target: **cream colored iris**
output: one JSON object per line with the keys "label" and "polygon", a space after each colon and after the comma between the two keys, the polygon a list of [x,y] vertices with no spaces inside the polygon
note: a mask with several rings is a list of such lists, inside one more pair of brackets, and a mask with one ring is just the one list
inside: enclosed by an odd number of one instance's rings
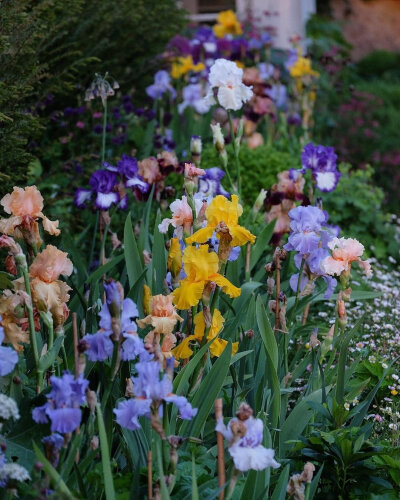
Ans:
{"label": "cream colored iris", "polygon": [[232,238],[231,247],[241,246],[249,242],[252,244],[255,242],[255,236],[248,230],[238,224],[238,220],[243,211],[242,207],[239,203],[239,199],[237,195],[232,195],[232,201],[230,201],[224,196],[218,194],[212,201],[206,210],[207,226],[197,231],[193,235],[186,239],[187,244],[198,243],[205,243],[213,234],[218,225],[223,221],[226,225]]}
{"label": "cream colored iris", "polygon": [[[205,325],[204,316],[202,312],[199,313],[194,316],[194,326],[195,324],[194,334],[187,337],[172,351],[173,354],[176,359],[188,359],[193,353],[192,349],[189,347],[189,343],[194,340],[201,344],[205,330]],[[224,319],[219,310],[216,309],[213,314],[211,326],[206,339],[207,342],[216,337],[223,327]],[[210,355],[220,357],[228,342],[225,340],[217,338],[210,346]],[[238,349],[238,341],[232,344],[232,354],[236,353]]]}
{"label": "cream colored iris", "polygon": [[175,306],[179,309],[184,310],[196,305],[200,301],[205,287],[208,282],[214,282],[223,289],[221,290],[231,297],[238,297],[242,291],[236,287],[223,276],[217,272],[219,264],[218,255],[214,252],[209,252],[209,245],[202,245],[198,249],[193,246],[187,247],[184,252],[183,257],[184,270],[186,274],[186,278],[181,281],[179,288],[175,289],[173,293]]}

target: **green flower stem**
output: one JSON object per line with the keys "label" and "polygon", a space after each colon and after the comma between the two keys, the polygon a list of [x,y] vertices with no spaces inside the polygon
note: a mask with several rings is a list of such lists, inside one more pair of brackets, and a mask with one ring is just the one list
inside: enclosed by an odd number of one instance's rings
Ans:
{"label": "green flower stem", "polygon": [[106,97],[104,104],[103,124],[102,139],[101,161],[102,165],[105,159],[106,135],[107,117],[107,99]]}
{"label": "green flower stem", "polygon": [[227,491],[226,498],[225,500],[230,500],[232,497],[235,487],[237,483],[240,472],[240,471],[235,468],[233,468],[232,474],[230,479],[229,486]]}
{"label": "green flower stem", "polygon": [[241,193],[241,176],[240,171],[239,150],[240,149],[236,141],[236,137],[234,133],[234,131],[232,119],[230,111],[228,111],[228,116],[231,136],[234,152],[235,162],[237,174],[237,189],[239,197],[240,197]]}
{"label": "green flower stem", "polygon": [[112,360],[111,365],[110,376],[107,381],[105,387],[104,393],[102,399],[101,405],[103,410],[106,406],[112,389],[116,373],[116,368],[118,360],[119,354],[119,341],[113,341],[114,345]]}
{"label": "green flower stem", "polygon": [[36,371],[37,379],[37,392],[40,393],[42,389],[43,383],[43,374],[41,370],[39,370],[40,359],[38,349],[34,321],[32,301],[32,295],[30,285],[27,262],[24,254],[19,254],[16,258],[16,262],[19,269],[23,276],[24,280],[25,289],[30,299],[29,304],[27,302],[25,305],[27,310],[28,316],[29,331],[30,341],[32,349]]}
{"label": "green flower stem", "polygon": [[301,262],[301,263],[297,285],[295,302],[293,307],[289,321],[289,327],[291,326],[295,318],[296,313],[298,304],[300,290],[301,278],[305,263],[305,259],[303,258]]}

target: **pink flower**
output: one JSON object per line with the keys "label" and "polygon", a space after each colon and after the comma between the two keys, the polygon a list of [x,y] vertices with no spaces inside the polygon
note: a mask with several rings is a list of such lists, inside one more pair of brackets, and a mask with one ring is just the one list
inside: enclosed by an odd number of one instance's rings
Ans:
{"label": "pink flower", "polygon": [[79,129],[83,129],[85,127],[85,123],[83,121],[79,121],[77,122],[76,123],[76,127],[81,128]]}
{"label": "pink flower", "polygon": [[333,275],[339,275],[343,272],[350,271],[352,262],[358,262],[363,268],[367,276],[371,276],[371,266],[368,260],[364,261],[360,258],[364,252],[364,246],[355,239],[349,238],[334,238],[328,243],[328,247],[332,250],[332,256],[326,257],[321,263],[321,268],[325,274]]}
{"label": "pink flower", "polygon": [[192,179],[194,179],[200,176],[202,176],[206,174],[205,170],[197,168],[194,164],[190,163],[185,163],[185,178]]}
{"label": "pink flower", "polygon": [[182,196],[182,200],[175,200],[170,206],[172,213],[172,219],[166,218],[160,223],[158,227],[161,233],[166,233],[170,224],[176,228],[176,233],[180,240],[183,236],[183,232],[189,235],[191,226],[193,222],[193,214],[192,209],[188,204],[186,196]]}

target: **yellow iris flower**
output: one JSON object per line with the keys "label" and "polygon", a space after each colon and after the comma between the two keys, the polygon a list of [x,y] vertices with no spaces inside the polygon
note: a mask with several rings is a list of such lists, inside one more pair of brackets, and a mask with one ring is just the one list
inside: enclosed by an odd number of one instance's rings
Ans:
{"label": "yellow iris flower", "polygon": [[240,288],[235,287],[234,285],[218,272],[219,259],[215,252],[209,252],[209,245],[203,245],[198,248],[190,246],[185,249],[183,257],[184,270],[187,276],[180,282],[180,286],[173,292],[175,306],[181,310],[188,309],[193,306],[197,305],[201,298],[205,287],[208,282],[214,282],[223,289],[221,290],[231,297],[238,297],[241,292]]}
{"label": "yellow iris flower", "polygon": [[184,57],[180,57],[176,58],[172,64],[171,71],[171,75],[175,80],[185,75],[191,71],[195,72],[199,72],[203,71],[205,67],[203,63],[194,64],[192,56],[190,55]]}
{"label": "yellow iris flower", "polygon": [[239,203],[238,195],[232,195],[232,201],[221,195],[217,195],[206,209],[207,226],[197,231],[193,235],[186,239],[187,244],[198,243],[205,243],[212,236],[219,223],[224,222],[227,227],[232,238],[231,247],[241,246],[248,242],[254,243],[256,237],[245,228],[238,224],[238,219],[244,210]]}
{"label": "yellow iris flower", "polygon": [[303,57],[298,57],[297,61],[291,66],[289,70],[292,77],[297,78],[308,75],[312,76],[319,77],[319,73],[311,68],[311,60],[307,58]]}
{"label": "yellow iris flower", "polygon": [[243,31],[242,30],[241,25],[236,16],[233,10],[221,11],[217,18],[217,24],[212,28],[215,34],[219,39],[229,34],[236,35],[241,35]]}
{"label": "yellow iris flower", "polygon": [[[195,324],[194,334],[187,337],[175,348],[174,348],[172,352],[176,360],[189,358],[193,353],[192,349],[189,346],[189,342],[196,340],[199,344],[202,341],[205,329],[205,324],[203,312],[197,313],[194,318],[194,326]],[[207,336],[207,342],[216,337],[223,327],[224,319],[219,310],[216,309],[213,314],[211,326]],[[216,338],[210,347],[210,355],[220,357],[228,342],[225,340]],[[238,341],[232,344],[232,354],[236,354],[238,347]]]}
{"label": "yellow iris flower", "polygon": [[180,245],[178,238],[171,238],[171,241],[168,256],[168,261],[167,265],[168,269],[171,273],[174,278],[178,276],[180,272],[182,263],[182,257]]}

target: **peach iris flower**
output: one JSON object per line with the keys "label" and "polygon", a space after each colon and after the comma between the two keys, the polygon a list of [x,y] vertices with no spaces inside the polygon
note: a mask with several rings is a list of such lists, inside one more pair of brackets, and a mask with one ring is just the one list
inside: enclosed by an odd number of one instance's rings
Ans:
{"label": "peach iris flower", "polygon": [[175,308],[172,303],[173,299],[173,295],[154,295],[150,301],[151,313],[143,319],[137,321],[137,323],[140,328],[144,328],[148,325],[151,325],[156,333],[165,334],[170,334],[178,321],[184,321],[176,312]]}
{"label": "peach iris flower", "polygon": [[[7,219],[0,219],[0,232],[11,235],[13,235],[17,227],[22,224],[25,217],[29,217],[33,219],[41,218],[42,220],[44,229],[51,234],[57,236],[61,233],[58,227],[59,222],[50,220],[42,214],[43,206],[43,198],[36,186],[29,186],[24,189],[18,187],[14,187],[13,192],[4,196],[1,200],[1,204],[4,208],[5,212],[12,215]],[[17,231],[16,237],[21,236]]]}
{"label": "peach iris flower", "polygon": [[243,212],[243,208],[239,203],[239,199],[237,195],[232,195],[232,201],[230,201],[224,196],[218,195],[211,201],[206,210],[207,226],[197,231],[193,235],[186,239],[187,244],[198,243],[204,243],[211,238],[218,225],[223,221],[226,225],[232,238],[231,247],[241,246],[248,242],[254,243],[256,237],[245,228],[238,224],[238,219]]}
{"label": "peach iris flower", "polygon": [[343,272],[350,271],[352,262],[358,262],[363,268],[367,276],[371,276],[371,266],[369,260],[364,261],[360,259],[364,252],[364,246],[354,238],[334,238],[328,243],[328,247],[332,250],[332,256],[326,257],[321,263],[321,268],[325,274],[333,275],[339,275]]}
{"label": "peach iris flower", "polygon": [[196,305],[202,297],[204,289],[207,283],[214,282],[221,287],[223,292],[227,294],[231,297],[238,297],[242,291],[236,287],[222,275],[218,273],[219,261],[217,254],[209,251],[208,245],[201,245],[198,249],[194,246],[190,246],[185,249],[183,257],[184,270],[187,276],[180,282],[180,286],[172,293],[177,308],[183,310]]}
{"label": "peach iris flower", "polygon": [[32,296],[33,301],[38,310],[51,312],[55,326],[62,325],[65,321],[68,315],[68,310],[66,304],[69,300],[69,296],[68,292],[70,288],[66,283],[58,279],[62,275],[69,276],[73,270],[73,265],[66,253],[61,251],[54,246],[48,245],[42,252],[37,255],[30,267],[30,271]]}
{"label": "peach iris flower", "polygon": [[26,300],[28,299],[25,292],[21,292],[13,293],[9,290],[5,290],[3,294],[0,298],[0,325],[3,327],[5,336],[4,341],[7,343],[11,343],[16,351],[19,352],[23,350],[23,343],[29,343],[30,341],[28,333],[22,329],[20,325],[24,322],[24,318],[21,318],[17,311],[17,308],[22,309]]}

